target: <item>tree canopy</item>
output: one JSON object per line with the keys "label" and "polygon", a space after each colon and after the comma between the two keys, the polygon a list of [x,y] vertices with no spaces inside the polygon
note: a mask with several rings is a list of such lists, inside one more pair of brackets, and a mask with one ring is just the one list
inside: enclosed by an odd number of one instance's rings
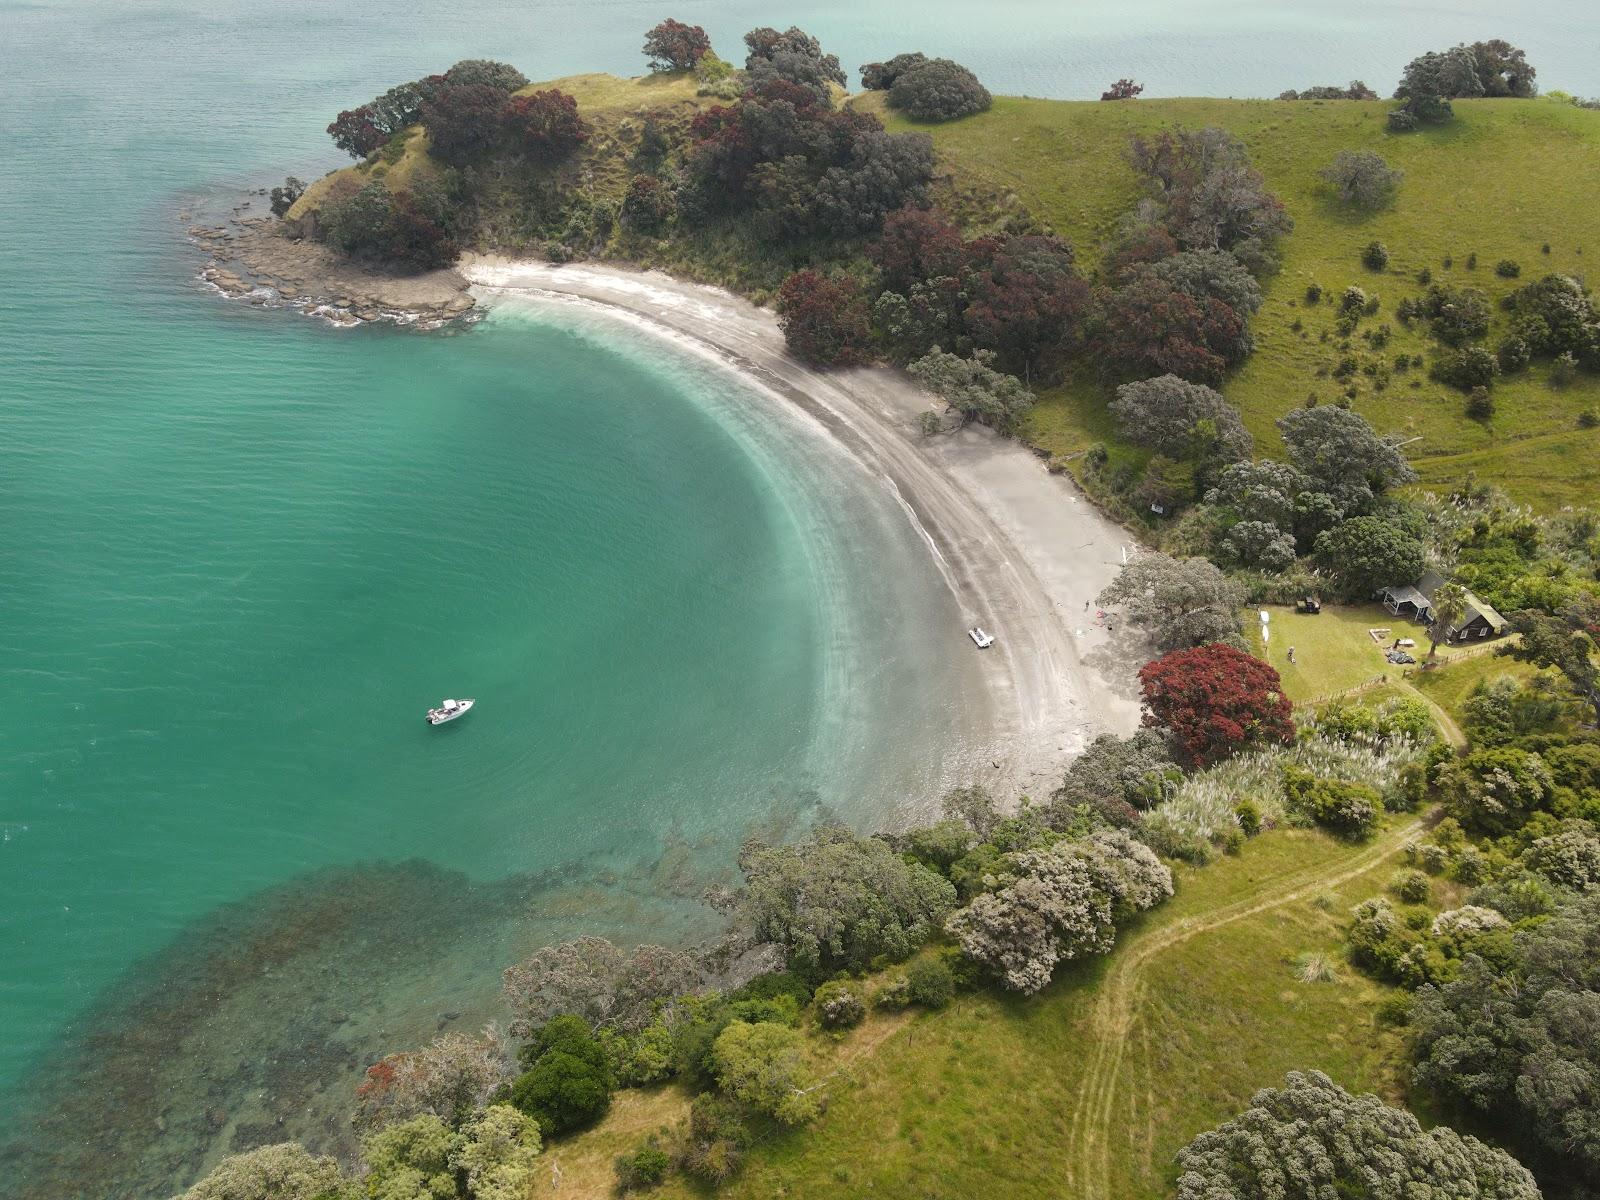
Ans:
{"label": "tree canopy", "polygon": [[1033,394],[1016,377],[994,370],[991,365],[995,357],[992,351],[976,350],[970,359],[947,353],[935,347],[929,354],[910,364],[907,371],[924,387],[944,402],[948,410],[959,415],[961,426],[975,420],[1003,434],[1012,434],[1034,402]]}
{"label": "tree canopy", "polygon": [[919,120],[932,121],[948,121],[986,110],[992,105],[992,96],[969,69],[949,59],[935,58],[913,63],[896,73],[888,89],[888,106]]}
{"label": "tree canopy", "polygon": [[356,1186],[343,1178],[333,1158],[314,1156],[298,1143],[278,1143],[224,1159],[204,1178],[182,1194],[179,1200],[353,1200],[359,1193]]}
{"label": "tree canopy", "polygon": [[656,1002],[693,990],[702,978],[694,955],[654,945],[642,945],[627,953],[605,938],[584,936],[572,941],[546,947],[503,973],[503,991],[513,1017],[511,1031],[514,1036],[527,1036],[555,1017],[574,1014],[593,1026],[612,1026],[631,1033],[649,1022]]}
{"label": "tree canopy", "polygon": [[1600,666],[1596,663],[1600,648],[1600,601],[1591,595],[1580,594],[1565,602],[1556,613],[1524,608],[1510,617],[1513,630],[1520,635],[1520,641],[1507,644],[1500,652],[1516,659],[1559,670],[1576,693],[1593,708],[1596,718],[1600,721]]}
{"label": "tree canopy", "polygon": [[702,27],[667,18],[647,32],[642,52],[647,57],[652,72],[684,71],[693,69],[700,59],[713,51],[710,39]]}
{"label": "tree canopy", "polygon": [[1110,407],[1125,437],[1136,444],[1146,446],[1176,458],[1239,460],[1249,458],[1254,444],[1237,409],[1213,389],[1202,384],[1191,383],[1170,374],[1119,386]]}
{"label": "tree canopy", "polygon": [[1516,933],[1510,970],[1469,954],[1458,978],[1441,986],[1426,985],[1417,992],[1411,1018],[1418,1037],[1417,1081],[1475,1109],[1511,1119],[1522,1136],[1543,1144],[1571,1164],[1573,1180],[1600,1178],[1600,891],[1574,897],[1545,922]]}
{"label": "tree canopy", "polygon": [[949,882],[928,869],[901,859],[883,840],[861,837],[839,826],[821,828],[802,840],[786,846],[749,845],[741,855],[740,863],[746,886],[735,900],[735,911],[757,937],[783,945],[791,961],[806,968],[827,970],[863,966],[880,956],[905,959],[937,928],[954,904],[955,892]]}
{"label": "tree canopy", "polygon": [[1258,1090],[1244,1114],[1196,1138],[1178,1154],[1177,1200],[1412,1200],[1430,1196],[1455,1200],[1539,1200],[1540,1192],[1530,1172],[1507,1154],[1442,1126],[1424,1131],[1414,1116],[1371,1095],[1351,1095],[1320,1071],[1290,1072],[1281,1088]]}
{"label": "tree canopy", "polygon": [[1122,567],[1115,581],[1097,597],[1101,605],[1123,605],[1129,620],[1147,631],[1162,650],[1181,649],[1219,641],[1239,641],[1238,611],[1243,602],[1243,591],[1212,563],[1202,558],[1177,559],[1155,552],[1141,554]]}
{"label": "tree canopy", "polygon": [[1277,421],[1292,464],[1312,481],[1319,489],[1342,500],[1348,506],[1355,506],[1390,487],[1415,481],[1416,476],[1393,441],[1379,436],[1365,418],[1348,408],[1321,406],[1294,409]]}
{"label": "tree canopy", "polygon": [[1252,744],[1292,741],[1295,735],[1291,703],[1283,693],[1278,671],[1260,659],[1226,644],[1212,644],[1172,652],[1144,666],[1140,672],[1147,724],[1170,731],[1192,761],[1203,766],[1228,757]]}
{"label": "tree canopy", "polygon": [[1422,574],[1426,560],[1426,549],[1422,541],[1402,526],[1379,516],[1359,516],[1342,522],[1319,535],[1315,542],[1315,555],[1319,564],[1337,583],[1341,591],[1353,599],[1368,599],[1386,585],[1412,582]]}
{"label": "tree canopy", "polygon": [[1048,984],[1058,963],[1110,950],[1115,938],[1115,921],[1120,917],[1155,906],[1172,895],[1172,875],[1151,850],[1122,830],[1105,830],[1081,841],[1060,840],[1042,849],[1013,852],[999,871],[1003,885],[984,893],[950,916],[946,926],[965,954],[996,972],[1005,986],[1031,995]]}

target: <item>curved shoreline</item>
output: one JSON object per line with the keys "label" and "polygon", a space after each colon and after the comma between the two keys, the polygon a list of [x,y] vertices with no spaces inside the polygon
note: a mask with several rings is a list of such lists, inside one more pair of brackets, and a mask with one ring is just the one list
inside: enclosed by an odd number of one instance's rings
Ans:
{"label": "curved shoreline", "polygon": [[[1138,723],[1137,667],[1144,659],[1143,647],[1114,637],[1095,619],[1094,596],[1114,577],[1132,541],[1085,500],[1068,477],[1051,474],[1027,447],[975,426],[931,439],[919,434],[918,417],[932,402],[904,373],[883,366],[824,373],[790,358],[774,315],[730,293],[661,274],[587,263],[566,265],[469,254],[457,268],[488,302],[496,294],[520,294],[612,308],[714,356],[758,391],[799,408],[897,496],[970,624],[981,624],[999,638],[982,659],[995,713],[995,765],[1003,793],[1047,794],[1067,762],[1099,732],[1128,732]],[[951,653],[975,653],[962,628],[950,630]]]}

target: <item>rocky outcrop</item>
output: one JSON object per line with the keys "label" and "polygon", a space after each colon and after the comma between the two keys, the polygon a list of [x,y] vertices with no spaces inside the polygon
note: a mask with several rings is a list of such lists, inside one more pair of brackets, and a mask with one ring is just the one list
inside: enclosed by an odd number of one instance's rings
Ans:
{"label": "rocky outcrop", "polygon": [[292,235],[295,231],[273,217],[250,214],[251,202],[245,201],[224,222],[190,225],[187,235],[209,258],[198,277],[223,295],[263,307],[289,306],[342,327],[382,321],[431,329],[476,315],[466,279],[453,269],[403,274],[353,260],[321,243]]}

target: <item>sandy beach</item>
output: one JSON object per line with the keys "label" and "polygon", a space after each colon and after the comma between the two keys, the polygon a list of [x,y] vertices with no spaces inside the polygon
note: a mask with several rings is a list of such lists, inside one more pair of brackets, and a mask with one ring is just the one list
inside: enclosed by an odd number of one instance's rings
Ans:
{"label": "sandy beach", "polygon": [[458,267],[485,306],[505,295],[521,294],[608,307],[630,315],[721,362],[774,401],[798,406],[897,496],[934,557],[968,621],[996,635],[997,644],[982,653],[955,631],[951,653],[981,653],[994,700],[995,790],[1003,797],[1047,794],[1067,761],[1099,732],[1129,733],[1138,723],[1137,667],[1148,657],[1140,639],[1098,620],[1094,598],[1135,549],[1127,533],[1097,512],[1066,475],[1052,474],[1028,447],[978,426],[928,438],[920,432],[918,417],[936,403],[901,371],[881,366],[826,372],[809,368],[788,355],[775,315],[723,290],[677,280],[664,274],[591,264],[560,265],[471,254]]}

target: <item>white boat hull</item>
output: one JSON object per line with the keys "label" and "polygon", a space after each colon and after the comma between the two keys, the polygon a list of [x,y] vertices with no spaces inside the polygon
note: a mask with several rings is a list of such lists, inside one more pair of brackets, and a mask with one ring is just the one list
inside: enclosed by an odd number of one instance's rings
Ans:
{"label": "white boat hull", "polygon": [[429,724],[436,726],[455,720],[464,715],[471,710],[476,702],[471,699],[456,701],[447,700],[443,706],[428,711],[426,719]]}

